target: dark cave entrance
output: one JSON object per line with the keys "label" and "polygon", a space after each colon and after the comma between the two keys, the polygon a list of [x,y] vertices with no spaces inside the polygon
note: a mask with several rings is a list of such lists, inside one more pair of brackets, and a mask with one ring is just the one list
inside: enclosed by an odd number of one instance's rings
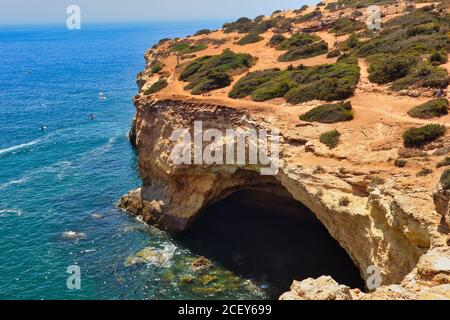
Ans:
{"label": "dark cave entrance", "polygon": [[270,297],[275,299],[288,290],[293,280],[303,280],[310,277],[317,278],[323,275],[330,275],[339,283],[354,288],[364,289],[364,284],[359,271],[345,251],[310,210],[294,199],[290,195],[282,186],[246,189],[238,191],[205,209],[193,223],[191,227],[180,236],[179,240],[197,254],[210,258],[228,269],[265,287]]}

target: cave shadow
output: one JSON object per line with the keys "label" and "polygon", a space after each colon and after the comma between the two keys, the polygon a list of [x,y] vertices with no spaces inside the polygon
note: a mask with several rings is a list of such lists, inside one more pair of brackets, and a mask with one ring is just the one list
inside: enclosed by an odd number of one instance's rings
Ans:
{"label": "cave shadow", "polygon": [[187,231],[178,236],[177,240],[196,254],[204,256],[219,263],[224,267],[245,278],[250,279],[265,289],[271,298],[278,298],[280,294],[289,290],[293,280],[303,280],[310,277],[315,278],[325,275],[331,276],[339,283],[354,288],[364,289],[364,284],[359,271],[345,251],[310,210],[294,199],[281,186],[274,189],[247,189],[238,191],[225,199],[205,208]]}

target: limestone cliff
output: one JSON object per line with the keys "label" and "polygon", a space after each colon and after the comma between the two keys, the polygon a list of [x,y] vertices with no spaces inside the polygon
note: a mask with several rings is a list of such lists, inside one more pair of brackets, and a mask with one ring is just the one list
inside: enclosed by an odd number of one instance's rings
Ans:
{"label": "limestone cliff", "polygon": [[[292,197],[310,209],[346,251],[359,269],[363,279],[368,279],[370,267],[377,266],[381,273],[382,287],[368,294],[339,285],[329,278],[311,279],[294,283],[290,292],[283,295],[281,299],[423,299],[450,298],[450,241],[449,194],[438,183],[442,170],[420,174],[425,167],[435,167],[440,155],[448,148],[450,137],[445,136],[427,149],[424,157],[405,156],[412,150],[404,150],[401,138],[402,132],[413,124],[428,122],[409,118],[399,111],[408,109],[426,99],[391,95],[383,91],[366,90],[367,78],[365,62],[360,60],[361,77],[354,96],[350,100],[354,106],[355,118],[352,122],[331,124],[306,123],[299,120],[300,114],[322,103],[316,100],[291,106],[277,99],[266,102],[227,99],[227,89],[214,91],[211,95],[195,96],[186,90],[178,79],[180,68],[174,55],[149,50],[146,55],[149,65],[138,77],[140,92],[135,98],[136,116],[129,136],[139,153],[139,168],[143,183],[142,188],[131,192],[122,198],[119,205],[125,210],[141,217],[146,222],[156,224],[171,232],[180,232],[187,228],[203,208],[226,197],[237,190],[250,187],[284,187]],[[170,157],[175,144],[170,137],[177,128],[192,128],[195,121],[203,121],[203,130],[212,129],[224,130],[228,128],[280,130],[280,169],[275,176],[261,176],[259,167],[254,165],[175,165]],[[169,85],[160,92],[150,95],[145,93],[157,80],[150,63],[156,57],[165,61],[164,71],[169,77]],[[320,133],[337,128],[341,134],[341,142],[337,148],[331,150],[319,142]],[[256,45],[250,48],[262,56],[252,70],[273,65],[270,55],[273,51],[264,51]],[[210,53],[214,54],[231,45],[236,52],[249,50],[237,47],[228,40],[216,44]],[[406,167],[395,166],[394,161],[400,154],[411,160]],[[306,60],[307,65],[330,62],[329,58],[321,57],[317,60]],[[220,30],[208,35],[209,39],[225,36]],[[324,39],[330,40],[326,33],[319,33]],[[440,120],[448,127],[447,117]]]}

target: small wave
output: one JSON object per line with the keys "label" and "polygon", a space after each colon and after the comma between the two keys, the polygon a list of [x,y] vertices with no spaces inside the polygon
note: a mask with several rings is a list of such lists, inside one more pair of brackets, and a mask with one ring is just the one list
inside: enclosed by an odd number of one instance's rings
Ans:
{"label": "small wave", "polygon": [[22,184],[28,181],[29,179],[29,177],[26,177],[22,178],[9,181],[0,185],[0,190],[2,190],[11,186],[14,185]]}
{"label": "small wave", "polygon": [[4,149],[0,149],[0,155],[5,154],[11,153],[12,152],[30,147],[37,144],[42,140],[38,139],[37,140],[31,141],[31,142],[18,145]]}
{"label": "small wave", "polygon": [[3,209],[5,210],[0,210],[0,218],[3,217],[21,216],[22,214],[23,213],[19,210],[15,209]]}

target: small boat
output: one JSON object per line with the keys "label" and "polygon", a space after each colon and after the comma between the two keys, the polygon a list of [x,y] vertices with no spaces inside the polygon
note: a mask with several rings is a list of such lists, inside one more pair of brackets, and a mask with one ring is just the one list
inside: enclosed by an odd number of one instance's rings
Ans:
{"label": "small boat", "polygon": [[42,126],[38,129],[41,131],[45,131],[47,128],[47,126]]}
{"label": "small boat", "polygon": [[93,120],[96,118],[96,115],[94,114],[90,114],[89,117],[92,121]]}
{"label": "small boat", "polygon": [[99,99],[102,100],[106,100],[107,98],[107,96],[102,92],[100,92],[99,95]]}

